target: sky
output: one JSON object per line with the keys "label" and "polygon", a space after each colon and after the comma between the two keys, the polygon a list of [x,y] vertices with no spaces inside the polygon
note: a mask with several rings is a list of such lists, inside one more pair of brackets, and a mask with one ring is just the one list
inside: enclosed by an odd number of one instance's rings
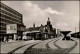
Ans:
{"label": "sky", "polygon": [[3,1],[1,2],[7,5],[15,10],[19,12],[23,15],[23,22],[25,26],[26,24],[26,28],[34,26],[33,25],[34,22],[35,24],[35,26],[40,26],[42,23],[43,25],[47,24],[48,16],[50,19],[51,23],[53,27],[54,28],[59,29],[63,31],[68,31],[66,30],[70,31],[75,32],[75,28],[76,28],[76,32],[80,31],[79,30],[79,1]]}

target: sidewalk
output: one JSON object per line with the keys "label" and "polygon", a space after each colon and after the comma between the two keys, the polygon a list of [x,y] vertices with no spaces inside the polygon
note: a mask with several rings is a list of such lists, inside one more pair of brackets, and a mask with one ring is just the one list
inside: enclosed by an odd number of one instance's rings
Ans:
{"label": "sidewalk", "polygon": [[[9,42],[5,44],[1,44],[1,53],[7,53],[21,46],[32,43],[37,42],[35,40],[32,40],[28,41],[20,41],[22,42],[18,41],[11,41]],[[17,42],[15,43],[12,42]],[[10,43],[12,44],[7,44]]]}
{"label": "sidewalk", "polygon": [[76,43],[78,43],[76,47],[72,49],[69,53],[71,54],[72,53],[76,54],[80,53],[79,48],[80,47],[79,43],[80,39],[76,38],[72,38],[76,41],[78,42]]}
{"label": "sidewalk", "polygon": [[57,45],[62,48],[70,48],[74,46],[75,44],[75,42],[70,40],[62,40],[62,38],[56,42],[56,46]]}
{"label": "sidewalk", "polygon": [[14,43],[20,42],[24,40],[11,40],[11,39],[7,42],[8,41],[4,42],[1,42],[1,45],[9,44]]}

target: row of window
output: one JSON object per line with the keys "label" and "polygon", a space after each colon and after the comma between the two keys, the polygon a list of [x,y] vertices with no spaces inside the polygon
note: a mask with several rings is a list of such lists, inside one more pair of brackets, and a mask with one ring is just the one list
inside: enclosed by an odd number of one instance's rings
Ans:
{"label": "row of window", "polygon": [[15,15],[12,14],[3,10],[1,10],[1,14],[2,13],[10,17],[14,17],[13,18],[21,21],[22,20],[20,16],[20,18],[15,16]]}
{"label": "row of window", "polygon": [[2,33],[6,33],[6,31],[1,31],[0,29],[0,35]]}
{"label": "row of window", "polygon": [[1,8],[2,8],[8,11],[18,15],[19,16],[21,16],[21,14],[9,7],[1,3]]}
{"label": "row of window", "polygon": [[1,11],[3,11],[13,15],[19,18],[22,18],[22,14],[21,16],[18,16],[18,15],[8,11],[2,8],[1,7]]}
{"label": "row of window", "polygon": [[0,21],[0,23],[9,24],[6,22]]}
{"label": "row of window", "polygon": [[7,25],[4,23],[0,23],[0,25],[5,27]]}
{"label": "row of window", "polygon": [[0,27],[1,30],[6,30],[6,27]]}
{"label": "row of window", "polygon": [[1,14],[1,21],[6,21],[4,22],[9,21],[15,23],[23,23],[20,21],[15,19],[5,15]]}
{"label": "row of window", "polygon": [[20,24],[18,22],[7,20],[3,20],[5,19],[1,18],[1,23],[4,22],[7,24]]}
{"label": "row of window", "polygon": [[11,23],[15,23],[12,21],[1,18],[1,22]]}
{"label": "row of window", "polygon": [[6,32],[6,30],[0,30],[2,32]]}

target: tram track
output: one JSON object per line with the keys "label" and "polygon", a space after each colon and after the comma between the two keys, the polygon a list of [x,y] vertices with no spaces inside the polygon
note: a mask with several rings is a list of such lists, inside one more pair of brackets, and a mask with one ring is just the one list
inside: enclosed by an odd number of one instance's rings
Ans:
{"label": "tram track", "polygon": [[74,46],[73,46],[66,51],[65,54],[69,54],[70,51],[77,46],[78,43],[76,43],[78,42],[73,39],[72,40],[74,41],[75,41],[75,42]]}
{"label": "tram track", "polygon": [[[47,49],[39,48],[37,49],[37,48],[33,48],[36,45],[40,43],[35,44],[26,49],[23,54],[27,54],[27,53],[30,54],[31,52],[35,54],[35,52],[32,51],[36,51],[36,54],[39,53],[43,52],[43,51],[48,51],[49,50],[49,51],[52,51],[52,49],[50,49],[50,46],[48,45],[51,41],[58,41],[55,39],[54,40],[51,40],[46,43],[46,45],[45,45]],[[59,40],[59,39],[58,39]],[[41,42],[42,43],[42,42]],[[31,50],[32,49],[32,50]],[[37,52],[38,51],[38,52]]]}
{"label": "tram track", "polygon": [[[23,51],[23,54],[31,54],[31,51],[33,53],[35,52],[37,54],[37,53],[41,53],[42,52],[43,54],[45,54],[44,52],[49,53],[51,52],[51,53],[60,52],[59,54],[62,52],[62,54],[66,54],[71,50],[77,45],[77,42],[75,40],[76,44],[74,46],[68,49],[64,49],[58,46],[56,43],[61,38],[55,39],[49,41],[47,39],[46,41],[48,41],[45,45],[46,46],[46,49],[42,49],[42,48],[32,48],[37,45],[43,42],[38,42],[33,44],[32,43],[26,44],[15,49],[11,51],[8,54],[14,54],[15,51],[19,50],[20,48],[25,47],[25,46],[30,45],[27,49],[25,48],[26,50]],[[53,42],[53,45],[59,49],[51,49],[51,47],[49,45],[50,42]],[[32,44],[31,46],[30,44]],[[47,52],[48,50],[49,52]],[[44,41],[43,41],[44,42]],[[38,51],[38,52],[37,52]]]}
{"label": "tram track", "polygon": [[[57,45],[56,43],[59,39],[55,40],[50,41],[54,43],[52,44],[57,47],[59,51],[60,50],[65,50],[60,54],[70,54],[67,52],[69,52],[74,48],[75,48],[78,43],[76,42],[78,41],[72,40],[75,41],[74,47],[73,45],[71,48],[68,48],[64,49]],[[49,41],[46,45],[47,49],[51,49],[48,44],[51,42]],[[58,52],[58,54],[59,54],[59,53]]]}
{"label": "tram track", "polygon": [[30,43],[28,44],[26,44],[19,47],[15,49],[14,49],[7,54],[12,54],[17,50],[27,45],[32,44]]}
{"label": "tram track", "polygon": [[57,40],[53,42],[53,45],[57,47],[59,49],[61,49],[61,47],[60,47],[55,43],[60,39],[57,39]]}
{"label": "tram track", "polygon": [[[16,49],[11,50],[13,51],[8,52],[8,54],[14,54],[14,52],[25,46],[32,44],[33,43],[28,43],[30,44],[26,44],[16,48]],[[34,43],[32,46],[35,45]],[[39,43],[40,43],[40,42],[39,41]]]}
{"label": "tram track", "polygon": [[[61,54],[69,54],[70,51],[77,46],[78,43],[76,43],[78,42],[72,39],[74,41],[75,41],[74,47],[73,45],[71,48],[67,48],[63,50],[66,50]],[[62,48],[55,43],[59,40],[55,41],[53,44],[57,47],[59,48],[57,49],[64,49]]]}
{"label": "tram track", "polygon": [[35,44],[34,44],[29,47],[25,50],[23,54],[26,54],[27,51],[31,49],[32,49],[32,47],[40,43],[42,42],[40,42]]}
{"label": "tram track", "polygon": [[[55,39],[50,41],[46,44],[46,48],[49,49],[50,49],[49,43],[51,42],[55,42],[57,40]],[[59,39],[58,38],[58,40],[59,40]]]}

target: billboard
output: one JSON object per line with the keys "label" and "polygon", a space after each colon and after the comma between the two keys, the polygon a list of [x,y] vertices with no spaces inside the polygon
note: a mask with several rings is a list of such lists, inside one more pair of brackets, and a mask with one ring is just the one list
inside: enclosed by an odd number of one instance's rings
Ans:
{"label": "billboard", "polygon": [[10,24],[6,25],[6,30],[7,28],[6,33],[10,34],[13,33],[17,33],[17,24]]}

